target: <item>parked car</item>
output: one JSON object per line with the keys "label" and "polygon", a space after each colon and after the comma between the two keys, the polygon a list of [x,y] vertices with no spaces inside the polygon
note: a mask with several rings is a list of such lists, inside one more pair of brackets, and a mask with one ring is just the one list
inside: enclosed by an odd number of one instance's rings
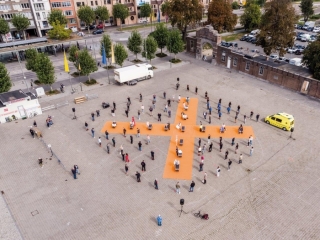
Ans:
{"label": "parked car", "polygon": [[231,47],[235,47],[236,49],[238,47],[238,43],[234,42],[231,42],[229,43]]}
{"label": "parked car", "polygon": [[270,57],[271,59],[276,60],[280,57],[276,54],[271,54]]}
{"label": "parked car", "polygon": [[307,30],[308,31],[312,32],[314,28],[315,27],[308,27]]}
{"label": "parked car", "polygon": [[78,32],[77,35],[81,37],[84,37],[86,35],[82,32]]}
{"label": "parked car", "polygon": [[286,61],[288,59],[285,57],[279,57],[278,60],[281,61]]}
{"label": "parked car", "polygon": [[244,36],[240,38],[240,41],[246,41],[248,37],[248,35],[246,33]]}
{"label": "parked car", "polygon": [[261,52],[257,49],[253,49],[249,52],[258,53],[259,53]]}
{"label": "parked car", "polygon": [[102,34],[104,31],[100,29],[93,31],[94,36],[95,35],[98,34]]}
{"label": "parked car", "polygon": [[103,29],[103,27],[104,27],[102,23],[101,23],[97,25],[96,28],[97,29]]}
{"label": "parked car", "polygon": [[303,25],[297,25],[297,29],[302,29],[303,27]]}
{"label": "parked car", "polygon": [[293,53],[298,49],[294,48],[288,48],[287,51],[287,53]]}
{"label": "parked car", "polygon": [[316,26],[318,27],[314,27],[313,32],[318,33],[320,32],[320,26]]}
{"label": "parked car", "polygon": [[246,42],[251,42],[251,40],[255,37],[248,37],[246,40]]}
{"label": "parked car", "polygon": [[302,54],[302,50],[298,49],[293,53],[296,55],[301,55]]}
{"label": "parked car", "polygon": [[[95,29],[97,27],[94,25],[90,25],[89,28],[91,30]],[[88,30],[88,26],[87,27],[86,25],[85,30]]]}

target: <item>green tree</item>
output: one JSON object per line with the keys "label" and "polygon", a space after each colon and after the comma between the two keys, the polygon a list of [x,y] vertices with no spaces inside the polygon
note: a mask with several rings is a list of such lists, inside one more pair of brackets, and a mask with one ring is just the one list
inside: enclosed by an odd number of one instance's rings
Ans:
{"label": "green tree", "polygon": [[150,15],[152,11],[151,7],[149,3],[147,3],[143,5],[140,7],[140,14],[141,18],[146,18],[147,21],[147,17],[150,17]]}
{"label": "green tree", "polygon": [[202,20],[203,4],[198,0],[170,0],[169,3],[168,16],[171,22],[172,26],[173,26],[177,25],[178,29],[182,32],[182,36],[183,40],[185,40],[187,33],[187,26],[198,23]]}
{"label": "green tree", "polygon": [[[7,34],[10,30],[8,22],[4,19],[2,18],[0,18],[0,34],[4,34],[3,35]],[[7,43],[7,38],[5,35],[5,40]]]}
{"label": "green tree", "polygon": [[20,14],[14,14],[12,19],[12,23],[15,28],[20,32],[22,31],[24,36],[24,40],[26,40],[25,30],[30,26],[30,22],[29,19],[22,14],[18,13]]}
{"label": "green tree", "polygon": [[314,14],[313,5],[313,0],[301,0],[301,2],[299,6],[304,19],[304,22],[308,21],[309,17],[313,15]]}
{"label": "green tree", "polygon": [[90,25],[92,24],[96,17],[95,12],[90,8],[92,7],[86,6],[81,6],[77,13],[78,16],[80,20],[84,22],[88,27],[88,31],[90,35]]}
{"label": "green tree", "polygon": [[52,39],[62,40],[69,39],[72,32],[70,29],[65,29],[65,25],[63,25],[58,21],[60,20],[56,20],[56,21],[51,23],[51,24],[53,28],[50,30],[48,32],[49,37]]}
{"label": "green tree", "polygon": [[250,30],[250,31],[256,28],[260,25],[261,19],[261,13],[260,8],[258,5],[254,4],[250,4],[250,6],[246,8],[245,9],[243,14],[240,18],[240,24],[244,26],[245,30]]}
{"label": "green tree", "polygon": [[4,64],[2,63],[0,63],[0,93],[7,92],[9,91],[12,85],[9,75],[9,74]]}
{"label": "green tree", "polygon": [[104,31],[105,21],[109,19],[109,12],[106,6],[98,6],[95,10],[95,14],[97,19],[101,21],[103,24],[103,29]]}
{"label": "green tree", "polygon": [[103,34],[101,39],[100,41],[101,45],[100,46],[100,52],[102,57],[102,47],[103,45],[106,53],[106,57],[108,60],[110,66],[111,64],[111,63],[110,59],[112,55],[111,54],[111,50],[112,44],[110,36],[107,34]]}
{"label": "green tree", "polygon": [[125,48],[122,44],[116,44],[114,47],[114,52],[115,60],[116,64],[120,65],[122,67],[124,61],[128,56],[128,54]]}
{"label": "green tree", "polygon": [[48,85],[50,85],[50,88],[52,92],[52,85],[55,81],[54,69],[53,65],[48,56],[44,53],[38,53],[38,54],[35,61],[35,68],[37,77],[40,83]]}
{"label": "green tree", "polygon": [[147,58],[150,62],[151,64],[151,59],[155,58],[155,54],[157,50],[158,46],[156,41],[152,36],[148,36],[147,39],[144,40],[143,47],[144,49],[142,53],[142,56]]}
{"label": "green tree", "polygon": [[161,8],[162,16],[165,16],[166,18],[166,25],[167,23],[170,8],[169,1],[165,1],[165,3],[164,1],[162,5],[161,3]]}
{"label": "green tree", "polygon": [[274,52],[279,51],[279,55],[283,56],[286,52],[285,48],[293,46],[294,42],[294,36],[296,35],[294,27],[294,23],[297,21],[294,8],[292,6],[290,1],[286,0],[274,0],[265,4],[264,13],[261,18],[260,31],[257,37],[257,45],[263,46],[262,47],[267,56]]}
{"label": "green tree", "polygon": [[65,15],[63,14],[62,10],[58,9],[53,9],[50,14],[48,18],[48,21],[50,25],[52,25],[58,21],[59,21],[60,24],[64,26],[67,24],[67,19]]}
{"label": "green tree", "polygon": [[[78,48],[76,45],[70,45],[72,46],[68,49],[69,57],[68,55],[68,60],[71,62],[76,63],[78,56],[79,49]],[[76,65],[77,69],[79,68]]]}
{"label": "green tree", "polygon": [[128,38],[128,42],[127,45],[128,49],[136,55],[136,61],[137,59],[137,55],[139,52],[140,54],[142,50],[141,46],[142,42],[142,38],[140,33],[136,30],[135,30],[131,32],[131,36]]}
{"label": "green tree", "polygon": [[220,33],[223,31],[233,31],[233,30],[236,25],[237,21],[237,16],[231,11],[233,11],[231,5],[228,1],[222,0],[212,0],[209,5],[208,12],[208,22]]}
{"label": "green tree", "polygon": [[88,76],[89,81],[91,81],[90,77],[90,73],[97,71],[98,69],[97,65],[95,61],[88,51],[87,49],[84,49],[80,51],[79,50],[78,55],[76,66],[78,69],[80,64],[80,74]]}
{"label": "green tree", "polygon": [[237,2],[232,2],[231,6],[232,4],[232,9],[234,9],[235,10],[240,8],[239,3]]}
{"label": "green tree", "polygon": [[303,53],[303,62],[309,69],[313,75],[314,78],[320,80],[320,39],[318,36],[318,40],[315,41],[309,44],[306,48]]}
{"label": "green tree", "polygon": [[168,36],[169,32],[166,26],[162,23],[158,24],[157,23],[155,31],[153,32],[153,36],[155,39],[159,48],[161,49],[161,53],[162,55],[162,50],[166,45],[168,40]]}
{"label": "green tree", "polygon": [[37,50],[33,48],[30,48],[25,51],[26,59],[26,69],[28,70],[32,70],[30,71],[36,72],[36,59],[38,55],[38,51]]}
{"label": "green tree", "polygon": [[183,51],[184,47],[184,43],[182,39],[179,31],[177,30],[170,30],[168,36],[167,48],[170,53],[174,53],[175,55],[175,60],[176,58],[176,54]]}
{"label": "green tree", "polygon": [[121,4],[118,3],[118,4],[113,5],[113,17],[117,19],[120,19],[120,30],[122,30],[122,21],[124,21],[129,15],[129,11],[127,7],[125,5]]}

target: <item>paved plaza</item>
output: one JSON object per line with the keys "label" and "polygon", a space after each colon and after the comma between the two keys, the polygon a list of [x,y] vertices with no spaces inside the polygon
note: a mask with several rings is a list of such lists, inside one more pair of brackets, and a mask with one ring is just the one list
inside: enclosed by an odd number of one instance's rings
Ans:
{"label": "paved plaza", "polygon": [[[22,120],[1,125],[0,166],[0,211],[0,239],[28,239],[32,240],[53,239],[235,239],[319,239],[320,233],[319,172],[320,130],[319,126],[320,110],[318,101],[243,74],[229,73],[226,69],[199,61],[182,54],[183,63],[172,68],[158,66],[153,79],[141,82],[134,86],[107,85],[105,79],[99,80],[102,86],[85,87],[83,92],[72,95],[64,94],[60,96],[40,98],[42,107],[68,100],[70,104],[27,120]],[[194,117],[196,126],[202,123],[212,129],[202,115],[206,108],[205,91],[207,91],[213,109],[211,126],[226,125],[227,131],[244,123],[243,115],[249,116],[251,111],[260,114],[260,121],[247,119],[245,126],[252,130],[254,151],[250,157],[246,138],[236,138],[239,148],[237,155],[229,133],[223,140],[223,150],[219,153],[219,137],[212,138],[213,152],[204,152],[204,172],[199,172],[198,140],[193,133],[182,135],[191,148],[191,178],[163,178],[169,151],[173,151],[171,142],[176,138],[170,135],[150,134],[151,143],[146,145],[147,139],[145,134],[138,138],[133,134],[133,144],[130,144],[129,131],[126,138],[120,133],[111,133],[107,142],[103,128],[113,120],[128,124],[134,115],[137,124],[153,123],[162,124],[176,122],[175,117],[181,111],[176,101],[171,104],[172,118],[163,112],[166,101],[162,96],[165,90],[168,98],[189,97],[197,101],[197,110]],[[295,115],[295,131],[290,139],[290,133],[263,123],[263,117],[278,112],[285,112]],[[35,119],[43,135],[43,141],[31,137],[29,129]],[[120,144],[130,156],[129,173],[126,177],[120,150]],[[77,105],[73,103],[72,98],[94,93],[99,97]],[[101,109],[101,102],[117,103],[116,117],[111,117],[111,108]],[[140,109],[139,92],[143,95],[145,112],[138,121],[137,113]],[[152,117],[147,113],[155,93],[157,97],[156,106]],[[75,181],[71,171],[74,164],[78,165],[81,173]],[[193,215],[199,211],[209,214],[209,220],[202,220]],[[216,109],[219,98],[222,98],[222,116],[220,121]],[[227,149],[232,163],[231,170],[227,172],[227,160],[223,160]],[[132,97],[129,118],[125,114],[127,97]],[[45,123],[47,115],[52,115],[54,124],[48,129]],[[116,141],[116,147],[110,146],[111,152],[107,153],[106,146],[114,136]],[[95,131],[95,138],[84,127],[85,120]],[[92,121],[90,114],[99,108],[101,116]],[[233,122],[238,104],[241,108],[237,123]],[[162,227],[157,226],[156,218],[160,213],[163,219]],[[175,192],[176,181],[180,181],[181,195]],[[135,171],[141,172],[141,183],[136,182]],[[191,180],[195,181],[194,192],[188,192]],[[140,164],[143,159],[146,163],[146,171],[142,173]],[[180,89],[175,90],[176,78],[180,77]],[[180,201],[183,197],[185,203],[180,217]],[[152,183],[158,178],[159,190],[155,190]],[[44,167],[39,167],[38,157],[44,158]],[[232,101],[232,111],[228,116],[226,108]],[[76,108],[77,120],[73,120],[72,106]],[[239,154],[243,153],[243,164],[238,164]],[[161,123],[157,122],[157,113],[163,114]],[[208,131],[202,137],[202,144],[207,141]],[[47,144],[51,145],[55,157],[48,151]],[[218,165],[221,169],[220,177],[215,176]],[[151,160],[150,151],[155,151],[155,160]],[[202,183],[205,171],[207,175],[207,184]],[[138,141],[142,141],[142,151],[138,151]],[[97,143],[100,136],[102,140],[102,147]],[[188,83],[191,91],[185,90]],[[197,85],[199,94],[194,94]],[[180,162],[184,168],[182,155]]]}

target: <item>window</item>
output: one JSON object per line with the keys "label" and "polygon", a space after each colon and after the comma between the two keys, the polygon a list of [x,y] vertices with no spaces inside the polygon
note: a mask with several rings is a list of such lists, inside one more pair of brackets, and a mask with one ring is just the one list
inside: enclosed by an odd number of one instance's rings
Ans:
{"label": "window", "polygon": [[46,13],[44,12],[42,12],[43,19],[46,19]]}
{"label": "window", "polygon": [[36,12],[37,20],[41,20],[40,13],[38,12]]}
{"label": "window", "polygon": [[52,8],[57,8],[61,7],[61,3],[59,2],[53,2],[52,4],[51,2]]}
{"label": "window", "polygon": [[68,16],[74,15],[73,14],[71,10],[67,10],[66,12],[65,10],[65,15]]}
{"label": "window", "polygon": [[223,61],[224,63],[225,59],[225,54],[226,56],[225,51],[223,51],[222,54],[221,61]]}
{"label": "window", "polygon": [[43,27],[49,27],[49,26],[47,21],[42,21]]}
{"label": "window", "polygon": [[95,5],[98,5],[98,1],[95,1]]}
{"label": "window", "polygon": [[91,6],[93,6],[94,5],[92,0],[91,2]]}
{"label": "window", "polygon": [[13,14],[1,14],[1,18],[2,18],[6,20],[12,19],[13,18]]}
{"label": "window", "polygon": [[233,60],[233,66],[237,66],[237,62],[238,60],[239,59],[235,58]]}
{"label": "window", "polygon": [[104,1],[105,6],[107,3],[107,1],[105,0]]}
{"label": "window", "polygon": [[0,5],[0,10],[11,10],[11,7],[8,5]]}
{"label": "window", "polygon": [[29,9],[30,8],[29,3],[22,3],[21,6],[21,8],[25,9]]}
{"label": "window", "polygon": [[276,121],[280,123],[282,122],[282,120],[277,118],[276,117]]}
{"label": "window", "polygon": [[69,21],[69,23],[74,24],[72,23],[76,23],[75,19],[74,18],[70,18]]}
{"label": "window", "polygon": [[76,2],[77,7],[80,7],[81,6],[81,2]]}
{"label": "window", "polygon": [[249,70],[250,68],[250,62],[246,62],[245,69],[245,70]]}
{"label": "window", "polygon": [[111,0],[107,0],[107,3],[110,4],[111,4]]}
{"label": "window", "polygon": [[263,75],[264,71],[264,70],[263,66],[260,66],[259,69],[259,75]]}
{"label": "window", "polygon": [[71,2],[62,2],[62,6],[64,7],[68,7],[71,6]]}
{"label": "window", "polygon": [[34,4],[35,10],[46,10],[44,8],[44,4],[42,3],[36,3]]}
{"label": "window", "polygon": [[32,17],[31,12],[23,12],[22,14],[29,19],[33,18]]}
{"label": "window", "polygon": [[82,6],[85,6],[85,4],[86,3],[82,2]]}
{"label": "window", "polygon": [[271,120],[275,120],[275,117],[271,117]]}

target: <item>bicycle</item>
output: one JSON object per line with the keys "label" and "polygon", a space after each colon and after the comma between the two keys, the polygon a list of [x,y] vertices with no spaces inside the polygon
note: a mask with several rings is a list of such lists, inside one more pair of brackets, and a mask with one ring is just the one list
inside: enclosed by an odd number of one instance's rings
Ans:
{"label": "bicycle", "polygon": [[208,214],[203,214],[202,216],[201,211],[197,212],[199,213],[194,213],[194,215],[195,217],[203,219],[208,220],[209,218]]}

